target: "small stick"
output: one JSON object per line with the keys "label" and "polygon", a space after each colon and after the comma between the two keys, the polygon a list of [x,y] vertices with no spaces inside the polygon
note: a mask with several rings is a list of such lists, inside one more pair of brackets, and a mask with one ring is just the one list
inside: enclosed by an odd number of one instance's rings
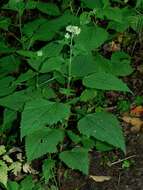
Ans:
{"label": "small stick", "polygon": [[114,162],[110,164],[108,164],[110,167],[117,164],[122,162],[126,160],[128,160],[132,158],[136,157],[136,155],[132,155],[132,156],[127,157],[123,159],[119,159],[119,160]]}

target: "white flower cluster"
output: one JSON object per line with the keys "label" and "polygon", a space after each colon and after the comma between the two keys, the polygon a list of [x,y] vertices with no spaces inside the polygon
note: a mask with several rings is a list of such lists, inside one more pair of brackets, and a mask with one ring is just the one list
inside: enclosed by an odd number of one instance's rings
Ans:
{"label": "white flower cluster", "polygon": [[66,32],[65,37],[67,39],[69,39],[71,36],[72,34],[72,36],[79,35],[81,31],[81,29],[77,26],[70,25],[66,27],[67,34]]}

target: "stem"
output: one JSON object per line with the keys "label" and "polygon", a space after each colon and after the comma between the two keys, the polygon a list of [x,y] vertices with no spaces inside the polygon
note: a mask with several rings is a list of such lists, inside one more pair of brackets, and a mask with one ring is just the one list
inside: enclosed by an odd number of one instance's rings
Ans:
{"label": "stem", "polygon": [[67,89],[71,89],[70,88],[71,83],[70,85],[71,82],[71,77],[72,79],[71,75],[71,71],[72,61],[73,47],[73,35],[71,36],[70,47],[70,55],[68,69],[68,80]]}
{"label": "stem", "polygon": [[21,39],[21,41],[23,49],[25,49],[23,41],[23,37],[22,28],[22,22],[21,15],[22,14],[18,13],[19,21],[19,27]]}

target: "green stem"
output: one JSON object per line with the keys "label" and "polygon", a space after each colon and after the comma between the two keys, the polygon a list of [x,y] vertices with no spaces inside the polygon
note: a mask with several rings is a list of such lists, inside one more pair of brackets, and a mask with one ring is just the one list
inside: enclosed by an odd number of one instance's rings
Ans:
{"label": "green stem", "polygon": [[71,73],[72,60],[73,48],[73,35],[71,36],[70,47],[70,55],[68,69],[68,80],[67,89],[70,89],[71,83],[71,78],[72,80]]}
{"label": "green stem", "polygon": [[18,18],[19,16],[19,27],[21,40],[23,50],[24,49],[25,49],[23,41],[23,37],[22,28],[22,21],[20,13],[19,12]]}

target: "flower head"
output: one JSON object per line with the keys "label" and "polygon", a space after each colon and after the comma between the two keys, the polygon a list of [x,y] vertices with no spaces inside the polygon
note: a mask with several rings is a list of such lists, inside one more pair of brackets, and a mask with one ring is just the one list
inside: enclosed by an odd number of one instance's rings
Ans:
{"label": "flower head", "polygon": [[70,25],[66,27],[66,31],[72,34],[73,35],[79,35],[81,31],[81,29],[77,26]]}

